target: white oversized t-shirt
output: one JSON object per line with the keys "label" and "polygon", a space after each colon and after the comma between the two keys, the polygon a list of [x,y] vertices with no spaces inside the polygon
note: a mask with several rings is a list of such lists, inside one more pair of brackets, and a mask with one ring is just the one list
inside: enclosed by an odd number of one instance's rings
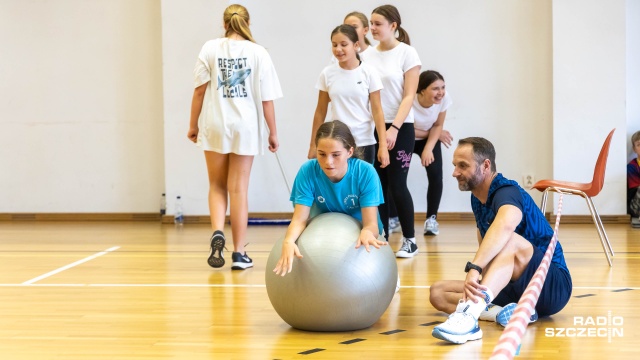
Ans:
{"label": "white oversized t-shirt", "polygon": [[423,107],[418,101],[417,95],[414,99],[413,105],[414,115],[414,128],[421,130],[426,131],[430,130],[433,125],[437,120],[440,113],[445,111],[451,106],[453,102],[450,96],[448,90],[444,96],[440,104],[434,104],[428,108]]}
{"label": "white oversized t-shirt", "polygon": [[198,123],[199,131],[197,143],[205,150],[224,154],[231,153],[242,155],[263,154],[265,146],[265,125],[262,101],[268,101],[283,97],[279,81],[270,57],[265,48],[250,41],[245,40],[239,41],[226,38],[220,38],[206,42],[201,49],[194,71],[195,88],[208,82],[201,112]]}
{"label": "white oversized t-shirt", "polygon": [[368,65],[363,62],[356,69],[346,70],[340,67],[338,63],[331,64],[323,69],[316,84],[317,89],[328,93],[331,100],[331,120],[339,120],[345,123],[350,129],[356,142],[356,146],[364,146],[376,144],[374,135],[375,125],[370,108],[369,94],[382,89],[382,83],[376,72]]}
{"label": "white oversized t-shirt", "polygon": [[[366,54],[366,63],[373,67],[377,72],[381,79],[384,88],[381,92],[381,101],[385,119],[387,123],[393,122],[398,111],[402,98],[404,90],[404,73],[416,66],[422,66],[417,52],[414,48],[401,42],[391,50],[383,51],[374,50]],[[410,110],[404,123],[413,123],[413,110]]]}

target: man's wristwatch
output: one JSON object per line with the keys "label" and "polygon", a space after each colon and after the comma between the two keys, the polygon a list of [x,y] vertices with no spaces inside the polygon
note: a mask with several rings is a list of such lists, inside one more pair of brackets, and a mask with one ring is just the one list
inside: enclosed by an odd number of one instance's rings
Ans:
{"label": "man's wristwatch", "polygon": [[479,274],[482,274],[483,269],[481,267],[470,262],[467,262],[466,266],[465,267],[465,272],[469,272],[472,269],[478,270]]}

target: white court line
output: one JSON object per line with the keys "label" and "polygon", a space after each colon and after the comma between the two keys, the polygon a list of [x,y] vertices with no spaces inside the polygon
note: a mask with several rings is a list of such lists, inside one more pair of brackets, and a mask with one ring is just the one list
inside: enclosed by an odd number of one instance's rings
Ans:
{"label": "white court line", "polygon": [[85,284],[0,284],[0,287],[83,287],[88,286]]}
{"label": "white court line", "polygon": [[266,284],[27,284],[24,283],[20,284],[0,284],[0,287],[199,287],[222,288],[265,288]]}
{"label": "white court line", "polygon": [[640,289],[640,287],[623,286],[607,287],[599,287],[579,286],[574,286],[573,289],[592,290],[612,290],[627,289],[636,290]]}
{"label": "white court line", "polygon": [[36,282],[56,274],[73,267],[89,261],[96,258],[116,250],[120,248],[119,246],[115,246],[85,258],[52,271],[27,281],[23,282],[22,285],[31,285]]}
{"label": "white court line", "polygon": [[267,286],[264,284],[87,284],[87,286],[94,287],[205,287],[228,288],[263,288]]}
{"label": "white court line", "polygon": [[[622,286],[574,286],[573,289],[588,290],[616,290],[623,289],[640,290],[640,287]],[[428,289],[431,287],[429,286],[423,286],[417,285],[415,286],[400,286],[400,288],[407,288],[424,289]]]}
{"label": "white court line", "polygon": [[[218,288],[263,288],[267,286],[264,284],[187,284],[189,283],[181,284],[29,284],[23,283],[21,284],[0,284],[0,287],[21,287],[25,286],[36,287],[195,287]],[[583,286],[577,286],[572,289],[589,290],[616,290],[623,289],[640,290],[640,287],[618,286],[613,287]],[[429,289],[431,286],[401,286],[400,289]]]}

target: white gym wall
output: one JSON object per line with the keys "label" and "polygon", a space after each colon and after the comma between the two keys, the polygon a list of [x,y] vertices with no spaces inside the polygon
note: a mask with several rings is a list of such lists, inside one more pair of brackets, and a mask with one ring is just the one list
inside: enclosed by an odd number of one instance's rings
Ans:
{"label": "white gym wall", "polygon": [[[0,199],[0,213],[129,212],[157,212],[161,192],[167,192],[170,213],[175,195],[183,195],[186,215],[208,215],[206,170],[202,152],[186,139],[193,84],[192,71],[199,49],[206,40],[223,35],[221,16],[229,1],[197,0],[94,0],[0,0],[0,95]],[[537,180],[547,177],[589,182],[597,153],[609,129],[616,127],[603,194],[594,199],[602,214],[625,214],[625,168],[630,133],[640,128],[640,30],[640,2],[632,0],[592,1],[566,0],[423,1],[395,0],[413,44],[421,56],[424,69],[440,70],[455,101],[444,126],[457,138],[484,135],[496,145],[498,171],[522,183],[523,174],[533,174]],[[251,11],[253,36],[270,51],[280,78],[285,98],[275,101],[281,148],[279,153],[290,183],[306,156],[317,93],[314,87],[318,74],[331,58],[329,32],[353,9],[369,15],[372,9],[384,2],[327,0],[320,2],[269,0],[240,1]],[[287,191],[274,155],[269,152],[255,159],[249,198],[251,212],[291,212]],[[452,149],[443,150],[445,186],[440,212],[469,212],[469,193],[461,193],[450,176]],[[417,213],[425,211],[426,176],[415,155],[409,179]],[[577,198],[574,205],[569,201],[563,214],[588,214],[585,203]]]}

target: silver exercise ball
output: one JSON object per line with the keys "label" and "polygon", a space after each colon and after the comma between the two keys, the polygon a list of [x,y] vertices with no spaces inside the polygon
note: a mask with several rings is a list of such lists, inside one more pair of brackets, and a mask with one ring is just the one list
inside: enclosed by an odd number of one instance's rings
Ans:
{"label": "silver exercise ball", "polygon": [[339,213],[324,213],[312,219],[297,241],[303,259],[294,258],[292,272],[282,277],[272,271],[280,258],[283,238],[279,239],[274,246],[268,258],[265,278],[267,291],[271,304],[282,319],[292,327],[303,330],[316,331],[348,331],[366,328],[374,324],[387,309],[394,295],[398,276],[397,264],[392,249],[387,245],[377,249],[370,247],[371,252],[367,252],[363,245],[357,250],[355,246],[361,229],[361,224],[351,216]]}

